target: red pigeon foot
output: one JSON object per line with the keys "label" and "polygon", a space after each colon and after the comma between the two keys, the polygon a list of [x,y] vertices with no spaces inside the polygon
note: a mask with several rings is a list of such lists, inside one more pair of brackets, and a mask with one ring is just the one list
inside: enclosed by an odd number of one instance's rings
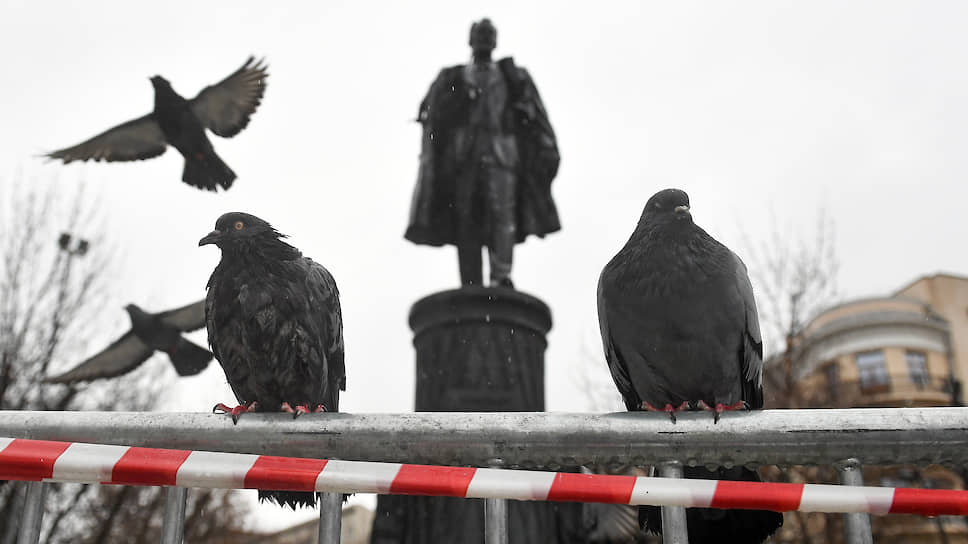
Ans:
{"label": "red pigeon foot", "polygon": [[297,418],[299,415],[304,414],[310,413],[308,406],[305,404],[301,404],[297,405],[293,408],[288,402],[283,402],[280,408],[281,411],[293,414],[293,419]]}
{"label": "red pigeon foot", "polygon": [[711,407],[701,399],[696,405],[703,410],[714,412],[714,423],[718,423],[722,413],[725,411],[748,410],[749,406],[746,402],[741,400],[729,405],[725,405],[721,403],[716,403],[715,408]]}
{"label": "red pigeon foot", "polygon": [[679,407],[675,407],[668,403],[666,404],[664,408],[657,408],[651,404],[643,401],[642,406],[643,409],[649,411],[656,411],[668,413],[673,424],[677,422],[675,412],[678,411],[687,410],[689,406],[688,402],[684,401]]}
{"label": "red pigeon foot", "polygon": [[217,413],[230,414],[233,420],[233,424],[237,424],[238,419],[242,413],[253,412],[257,409],[257,402],[253,401],[252,402],[231,408],[223,403],[218,403],[213,409],[213,413]]}

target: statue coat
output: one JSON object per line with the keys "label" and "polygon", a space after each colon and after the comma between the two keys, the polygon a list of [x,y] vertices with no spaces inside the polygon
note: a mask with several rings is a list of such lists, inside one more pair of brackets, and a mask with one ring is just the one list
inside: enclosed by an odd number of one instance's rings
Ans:
{"label": "statue coat", "polygon": [[[404,238],[418,244],[437,246],[457,243],[457,216],[455,200],[455,185],[462,168],[471,167],[470,161],[464,161],[451,133],[467,121],[469,106],[476,97],[476,91],[462,77],[463,64],[442,69],[421,104],[418,119],[423,126],[422,148],[417,181],[412,200],[409,224]],[[515,65],[513,59],[509,57],[496,62],[508,85],[508,99],[502,119],[504,133],[516,135],[519,158],[517,169],[516,243],[522,243],[528,235],[544,236],[561,228],[556,207],[551,196],[551,183],[557,173],[560,158],[554,133],[536,87],[527,71]]]}

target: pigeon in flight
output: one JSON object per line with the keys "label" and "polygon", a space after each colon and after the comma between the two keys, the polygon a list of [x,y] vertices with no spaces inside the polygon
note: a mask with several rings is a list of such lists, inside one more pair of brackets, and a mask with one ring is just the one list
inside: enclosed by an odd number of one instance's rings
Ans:
{"label": "pigeon in flight", "polygon": [[187,100],[174,91],[167,79],[156,75],[150,79],[155,91],[154,110],[149,114],[121,124],[77,145],[48,153],[45,157],[62,160],[65,164],[77,160],[133,161],[153,158],[164,153],[168,145],[174,146],[185,158],[182,181],[200,189],[215,191],[218,185],[227,190],[237,177],[216,153],[204,129],[226,138],[233,137],[245,128],[262,99],[268,74],[262,60],[257,62],[250,56],[243,66],[217,84],[206,87],[194,98]]}
{"label": "pigeon in flight", "polygon": [[[199,245],[214,244],[221,249],[221,260],[209,279],[205,313],[209,342],[240,405],[233,408],[220,403],[214,409],[231,414],[235,423],[241,413],[252,411],[281,411],[293,413],[294,417],[307,412],[338,411],[339,390],[346,390],[341,312],[337,287],[332,275],[321,265],[302,255],[300,251],[282,240],[283,236],[265,221],[248,213],[230,212],[216,220],[215,229],[199,241]],[[260,499],[291,507],[315,505],[315,493],[283,491],[260,491]]]}
{"label": "pigeon in flight", "polygon": [[[652,410],[668,412],[674,421],[677,410],[700,409],[713,411],[717,422],[722,411],[736,409],[759,409],[763,406],[762,373],[762,343],[752,287],[744,263],[731,251],[693,223],[687,193],[677,189],[666,189],[651,196],[630,239],[603,269],[598,286],[599,320],[607,364],[629,411]],[[690,508],[687,512],[689,542],[760,543],[782,525],[782,514],[763,510],[730,510]],[[697,478],[760,481],[757,473],[742,467],[710,471],[703,467],[684,467],[685,477]],[[639,518],[647,529],[655,533],[662,532],[659,507],[642,507]]]}
{"label": "pigeon in flight", "polygon": [[133,370],[157,351],[166,352],[178,375],[188,376],[197,374],[206,368],[212,357],[212,353],[184,338],[181,333],[196,330],[204,326],[204,300],[186,306],[155,314],[148,313],[133,303],[125,307],[132,324],[131,329],[104,350],[65,373],[44,379],[48,383],[60,383],[65,384],[119,376]]}

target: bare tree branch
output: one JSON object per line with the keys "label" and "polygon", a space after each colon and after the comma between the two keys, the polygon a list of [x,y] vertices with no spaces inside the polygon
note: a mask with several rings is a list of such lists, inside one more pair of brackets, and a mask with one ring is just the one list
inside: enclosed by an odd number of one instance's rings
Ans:
{"label": "bare tree branch", "polygon": [[[149,411],[172,377],[167,365],[146,365],[120,378],[70,386],[42,384],[51,369],[75,364],[90,338],[100,342],[110,340],[101,311],[105,304],[120,307],[112,290],[113,253],[96,201],[79,188],[65,194],[63,186],[0,178],[0,387],[0,410],[76,410],[80,409]],[[42,539],[46,542],[130,542],[142,527],[157,540],[161,517],[161,488],[52,484],[47,491]],[[215,533],[242,527],[241,510],[226,492],[206,493],[207,501],[221,501],[222,508],[206,508],[207,502],[194,514],[200,526],[212,527]],[[0,544],[15,540],[22,501],[21,484],[0,481]]]}

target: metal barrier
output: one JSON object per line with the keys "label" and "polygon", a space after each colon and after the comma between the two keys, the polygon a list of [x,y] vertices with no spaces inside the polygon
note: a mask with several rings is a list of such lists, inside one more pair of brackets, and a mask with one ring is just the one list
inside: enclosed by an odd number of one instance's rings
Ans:
{"label": "metal barrier", "polygon": [[[684,413],[674,425],[665,414],[636,413],[602,414],[513,413],[322,414],[305,416],[294,421],[284,414],[245,414],[236,427],[226,417],[206,414],[65,412],[0,412],[0,436],[33,439],[352,460],[551,469],[594,463],[656,464],[666,477],[681,474],[681,464],[817,464],[836,465],[846,486],[861,484],[860,464],[925,464],[964,465],[968,458],[968,408],[923,408],[909,409],[799,410],[726,413],[717,425],[708,413]],[[35,542],[39,532],[43,485],[30,483],[20,542]],[[184,488],[171,488],[166,505],[164,542],[180,542],[179,511],[184,512]],[[506,517],[502,499],[487,503],[488,542],[507,542]],[[339,495],[332,492],[335,508],[321,507],[320,542],[338,542]],[[847,514],[846,533],[850,542],[871,542],[868,514]],[[667,541],[686,542],[683,526],[668,516],[674,508],[663,508]]]}

